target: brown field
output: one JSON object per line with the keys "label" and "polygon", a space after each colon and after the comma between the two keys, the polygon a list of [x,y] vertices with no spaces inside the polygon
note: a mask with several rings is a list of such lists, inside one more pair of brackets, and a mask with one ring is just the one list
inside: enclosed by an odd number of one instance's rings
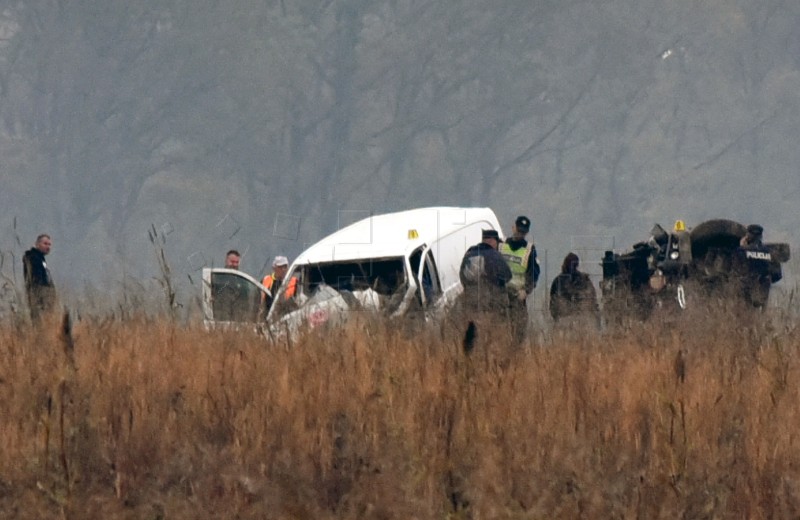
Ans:
{"label": "brown field", "polygon": [[502,328],[485,335],[470,356],[461,349],[461,331],[443,327],[410,334],[367,322],[324,336],[307,336],[293,345],[268,343],[254,334],[212,332],[162,319],[82,320],[65,336],[56,323],[39,330],[6,324],[0,331],[0,518],[147,519],[219,518],[314,519],[777,518],[800,518],[800,338],[795,319],[771,315],[756,323],[719,314],[689,322],[634,324],[608,331],[570,330],[532,335],[530,344],[512,347]]}

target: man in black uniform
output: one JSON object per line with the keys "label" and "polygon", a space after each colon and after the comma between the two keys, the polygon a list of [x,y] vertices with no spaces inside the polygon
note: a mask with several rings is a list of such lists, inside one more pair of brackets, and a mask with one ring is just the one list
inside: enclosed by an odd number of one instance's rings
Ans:
{"label": "man in black uniform", "polygon": [[464,313],[469,321],[464,339],[464,351],[468,353],[473,349],[478,335],[478,328],[488,330],[496,329],[498,319],[505,320],[508,315],[509,301],[506,285],[512,278],[512,273],[504,259],[497,250],[502,241],[497,230],[482,230],[482,241],[468,249],[463,257],[459,272],[459,276],[464,289],[461,299]]}
{"label": "man in black uniform", "polygon": [[499,312],[503,315],[508,308],[508,298],[506,290],[506,285],[512,278],[511,270],[497,249],[502,240],[496,230],[490,229],[482,231],[482,241],[467,250],[462,260],[459,273],[460,280],[464,288],[464,302],[466,311],[491,312]]}
{"label": "man in black uniform", "polygon": [[55,304],[56,296],[53,282],[44,257],[50,252],[52,245],[51,237],[46,234],[42,234],[37,237],[35,246],[26,252],[23,257],[23,266],[26,292],[32,321],[38,321],[42,314],[52,309]]}
{"label": "man in black uniform", "polygon": [[739,277],[741,295],[744,301],[753,307],[762,308],[766,306],[770,290],[771,284],[781,279],[780,270],[775,271],[770,268],[773,261],[770,250],[762,242],[763,227],[756,224],[747,226],[745,235],[740,242],[740,246],[736,252],[734,260],[734,271]]}

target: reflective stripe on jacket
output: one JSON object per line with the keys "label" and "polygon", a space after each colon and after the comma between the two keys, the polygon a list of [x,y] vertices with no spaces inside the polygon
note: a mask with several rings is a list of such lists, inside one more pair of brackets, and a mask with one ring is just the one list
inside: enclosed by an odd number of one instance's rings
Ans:
{"label": "reflective stripe on jacket", "polygon": [[[287,299],[291,298],[295,295],[297,286],[297,277],[293,277],[289,279],[289,280],[284,291],[284,297]],[[273,272],[269,275],[265,276],[262,281],[262,285],[263,285],[272,292],[272,286],[275,280]],[[275,298],[276,294],[272,296]]]}

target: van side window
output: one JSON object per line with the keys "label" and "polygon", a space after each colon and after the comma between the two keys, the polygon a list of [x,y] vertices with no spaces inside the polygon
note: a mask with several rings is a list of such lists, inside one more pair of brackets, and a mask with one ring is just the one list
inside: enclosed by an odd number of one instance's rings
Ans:
{"label": "van side window", "polygon": [[424,246],[420,246],[410,255],[409,259],[409,263],[411,268],[411,272],[415,275],[419,272],[420,262],[421,262],[423,250]]}

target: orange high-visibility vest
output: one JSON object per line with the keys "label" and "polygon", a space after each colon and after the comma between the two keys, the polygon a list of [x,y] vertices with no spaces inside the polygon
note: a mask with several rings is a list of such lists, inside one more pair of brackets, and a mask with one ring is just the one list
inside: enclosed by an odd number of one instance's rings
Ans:
{"label": "orange high-visibility vest", "polygon": [[[297,286],[297,277],[291,277],[286,285],[284,292],[284,295],[286,299],[292,298],[295,295]],[[269,274],[263,278],[262,283],[265,287],[271,291],[274,280],[274,273]],[[274,299],[277,295],[273,295]]]}

